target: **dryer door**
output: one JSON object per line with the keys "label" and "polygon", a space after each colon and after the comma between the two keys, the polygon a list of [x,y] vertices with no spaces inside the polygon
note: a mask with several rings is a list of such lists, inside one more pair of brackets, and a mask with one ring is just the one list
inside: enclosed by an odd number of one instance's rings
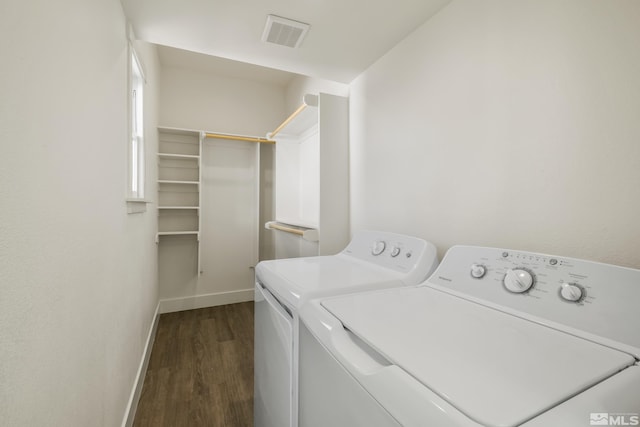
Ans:
{"label": "dryer door", "polygon": [[255,427],[286,427],[292,425],[292,339],[293,321],[292,317],[267,289],[257,282],[255,289],[255,324],[254,363],[254,421]]}

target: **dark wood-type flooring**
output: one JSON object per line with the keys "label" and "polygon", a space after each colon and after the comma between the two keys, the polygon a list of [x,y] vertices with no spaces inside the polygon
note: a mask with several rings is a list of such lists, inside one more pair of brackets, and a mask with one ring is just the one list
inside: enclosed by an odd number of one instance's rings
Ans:
{"label": "dark wood-type flooring", "polygon": [[253,425],[253,302],[242,303],[160,315],[156,337],[135,418],[134,427],[196,427],[201,426],[248,427]]}

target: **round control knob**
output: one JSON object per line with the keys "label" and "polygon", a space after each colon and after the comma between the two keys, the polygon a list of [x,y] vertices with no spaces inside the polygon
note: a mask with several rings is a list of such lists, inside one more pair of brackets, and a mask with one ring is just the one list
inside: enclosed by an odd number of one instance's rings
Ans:
{"label": "round control knob", "polygon": [[390,252],[391,257],[396,257],[400,254],[401,250],[400,247],[394,246],[393,248],[392,246],[391,254]]}
{"label": "round control knob", "polygon": [[562,283],[560,290],[560,295],[565,301],[572,302],[576,302],[581,300],[584,294],[584,290],[579,286],[575,284],[571,283]]}
{"label": "round control knob", "polygon": [[379,255],[384,251],[386,247],[386,243],[384,241],[380,240],[375,242],[372,248],[371,253],[375,256]]}
{"label": "round control knob", "polygon": [[522,293],[527,291],[533,286],[534,279],[531,273],[523,269],[509,269],[506,273],[504,280],[504,285],[507,290],[514,293]]}
{"label": "round control knob", "polygon": [[478,279],[483,277],[486,273],[486,269],[483,265],[479,264],[472,264],[470,272],[471,276]]}

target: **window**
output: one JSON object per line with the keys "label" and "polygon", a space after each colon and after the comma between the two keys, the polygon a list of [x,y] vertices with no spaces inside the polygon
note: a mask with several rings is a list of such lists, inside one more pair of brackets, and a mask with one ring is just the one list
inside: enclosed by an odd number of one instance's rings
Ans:
{"label": "window", "polygon": [[144,96],[144,78],[140,64],[133,49],[131,49],[130,66],[130,112],[129,165],[128,194],[129,199],[143,199],[145,187],[145,170],[144,129],[143,98]]}

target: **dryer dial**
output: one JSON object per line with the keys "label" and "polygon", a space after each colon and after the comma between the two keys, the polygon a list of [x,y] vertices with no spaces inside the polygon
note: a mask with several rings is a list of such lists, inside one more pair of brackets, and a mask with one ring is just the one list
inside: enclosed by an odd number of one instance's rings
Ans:
{"label": "dryer dial", "polygon": [[584,289],[580,286],[574,283],[562,283],[560,290],[560,295],[563,300],[570,302],[579,302],[583,298],[584,294]]}
{"label": "dryer dial", "polygon": [[507,290],[514,293],[523,293],[529,290],[533,286],[534,280],[533,274],[524,269],[520,268],[516,268],[514,269],[508,269],[504,278],[504,285]]}
{"label": "dryer dial", "polygon": [[378,256],[379,255],[385,250],[386,246],[386,242],[381,240],[374,242],[371,252],[374,256]]}
{"label": "dryer dial", "polygon": [[480,264],[472,264],[470,271],[471,276],[474,278],[479,279],[485,276],[486,272],[486,268],[484,265]]}

